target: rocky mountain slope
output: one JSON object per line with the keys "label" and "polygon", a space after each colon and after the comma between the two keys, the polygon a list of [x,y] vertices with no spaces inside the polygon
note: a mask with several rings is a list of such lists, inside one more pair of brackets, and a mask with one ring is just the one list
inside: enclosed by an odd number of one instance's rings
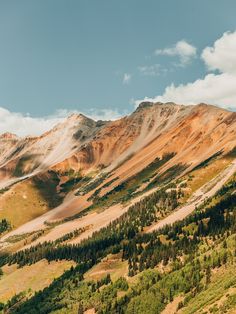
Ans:
{"label": "rocky mountain slope", "polygon": [[[175,151],[177,155],[181,153],[180,157],[183,162],[196,163],[201,159],[220,150],[226,151],[234,147],[235,125],[236,117],[234,113],[212,106],[202,104],[195,106],[186,106],[169,103],[163,104],[141,103],[137,110],[132,114],[117,121],[111,122],[94,121],[82,115],[74,114],[48,132],[39,137],[22,139],[10,134],[4,134],[0,137],[1,145],[0,166],[2,179],[24,175],[46,170],[53,168],[61,172],[73,170],[85,172],[89,170],[97,170],[103,168],[113,169],[137,153],[149,158],[148,162],[164,152]],[[153,156],[149,157],[151,151]],[[156,151],[152,151],[157,146]]]}
{"label": "rocky mountain slope", "polygon": [[[216,194],[231,184],[227,196],[227,202],[231,202],[234,194],[234,186],[236,167],[236,113],[206,104],[200,104],[193,106],[144,102],[130,115],[115,121],[94,121],[82,115],[74,114],[48,132],[38,137],[19,138],[12,134],[6,133],[0,136],[0,251],[1,255],[0,259],[4,272],[4,283],[11,282],[32,263],[37,263],[30,266],[33,273],[37,267],[43,267],[45,259],[55,261],[52,267],[52,271],[61,275],[63,262],[57,264],[56,260],[67,260],[65,266],[77,264],[78,270],[90,278],[97,280],[104,271],[104,258],[108,259],[108,264],[119,263],[118,272],[111,267],[117,277],[126,276],[129,287],[133,285],[131,277],[141,275],[144,269],[155,268],[155,271],[174,271],[171,252],[166,265],[165,258],[151,262],[143,267],[141,255],[146,241],[152,251],[152,239],[156,239],[156,233],[160,232],[161,244],[169,243],[180,245],[178,240],[185,236],[190,240],[201,235],[201,241],[212,241],[210,232],[214,232],[209,225],[208,235],[195,233],[196,227],[185,218],[198,208],[204,212],[208,206],[217,206],[218,211],[225,202],[221,195]],[[100,304],[90,300],[79,304],[69,301],[72,313],[78,312],[78,306],[95,311],[97,306],[98,313],[117,313],[119,306],[109,303],[105,309]],[[143,313],[145,307],[139,307],[128,293],[128,298],[120,308],[121,313],[131,313],[131,307],[136,308],[135,313]],[[177,239],[162,228],[179,220],[183,220],[187,230],[179,228],[176,232]],[[181,287],[181,294],[176,293],[156,305],[161,309],[175,297],[182,303],[184,291]],[[17,294],[29,287],[30,275],[24,285],[15,287]],[[0,278],[0,290],[4,296],[3,301],[8,300],[12,290],[2,290]],[[93,247],[94,256],[83,254],[90,242]],[[5,264],[23,266],[20,273]],[[132,240],[137,241],[138,253],[133,253]],[[44,278],[39,278],[41,288],[47,286]],[[196,246],[194,252],[201,255],[200,247]],[[199,218],[194,216],[194,223],[199,226]],[[183,260],[185,254],[191,254],[187,251],[178,257]],[[203,220],[206,225],[210,218],[206,216]],[[194,285],[190,289],[192,293],[197,289]],[[55,293],[54,286],[50,286],[51,292]],[[70,313],[65,310],[54,313]],[[138,247],[139,236],[142,244]],[[187,261],[182,266],[188,268]],[[59,255],[60,244],[63,248]],[[230,215],[234,215],[233,206]],[[86,281],[82,284],[87,289]]]}
{"label": "rocky mountain slope", "polygon": [[[1,144],[0,165],[0,187],[4,191],[9,189],[16,193],[21,190],[18,186],[32,185],[35,193],[41,194],[38,200],[34,198],[31,203],[30,197],[27,198],[27,205],[37,207],[35,203],[46,203],[47,210],[52,208],[52,204],[58,203],[59,198],[63,203],[54,211],[45,216],[47,220],[67,217],[75,214],[92,203],[88,201],[91,196],[91,190],[99,190],[98,194],[102,196],[112,191],[150,165],[155,164],[155,160],[167,155],[172,154],[157,170],[161,173],[176,172],[177,176],[189,171],[205,160],[219,154],[225,155],[236,146],[235,140],[236,130],[236,114],[216,107],[204,104],[193,106],[178,105],[171,103],[162,104],[145,102],[140,104],[138,108],[129,116],[111,122],[94,121],[82,115],[74,114],[48,132],[39,137],[29,138],[19,138],[10,134],[3,134],[0,139]],[[11,203],[13,198],[8,190],[0,199],[0,206],[7,217],[6,204]],[[44,188],[49,184],[53,191],[52,200],[45,193]],[[138,187],[142,190],[145,185]],[[82,186],[82,198],[80,191]],[[21,222],[27,222],[24,218]],[[35,229],[33,223],[31,229]]]}
{"label": "rocky mountain slope", "polygon": [[35,137],[19,138],[10,134],[3,134],[0,138],[1,149],[0,160],[0,169],[1,181],[4,182],[11,178],[20,178],[26,175],[32,175],[49,169],[54,165],[64,160],[70,156],[93,137],[96,133],[106,122],[96,122],[82,115],[75,115],[75,114],[56,126],[50,131],[39,137]]}

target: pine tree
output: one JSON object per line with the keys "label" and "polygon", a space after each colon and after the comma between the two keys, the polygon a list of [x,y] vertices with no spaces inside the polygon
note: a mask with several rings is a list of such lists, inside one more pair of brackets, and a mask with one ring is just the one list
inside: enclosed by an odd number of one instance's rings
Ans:
{"label": "pine tree", "polygon": [[83,307],[81,303],[79,303],[78,310],[78,314],[83,314],[84,312]]}

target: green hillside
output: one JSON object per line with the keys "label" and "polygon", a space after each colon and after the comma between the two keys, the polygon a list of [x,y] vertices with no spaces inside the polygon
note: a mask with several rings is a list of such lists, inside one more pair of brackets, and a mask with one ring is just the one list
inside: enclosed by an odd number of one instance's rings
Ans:
{"label": "green hillside", "polygon": [[[76,262],[76,266],[67,271],[60,277],[54,280],[50,286],[30,297],[22,293],[16,296],[2,307],[10,313],[81,313],[89,309],[95,309],[97,313],[146,313],[150,314],[161,313],[169,303],[179,313],[230,313],[236,302],[236,278],[234,271],[236,260],[236,197],[235,190],[236,186],[235,175],[231,180],[211,199],[184,220],[176,223],[172,226],[167,226],[157,232],[149,233],[144,232],[146,226],[150,225],[166,214],[165,209],[173,210],[178,204],[179,193],[174,190],[168,191],[167,187],[152,194],[133,206],[123,215],[107,227],[93,234],[91,238],[85,240],[79,245],[71,245],[59,241],[40,244],[32,248],[2,258],[2,264],[17,264],[22,268],[45,259],[49,261],[67,260]],[[93,276],[94,269],[102,271],[106,260],[115,260],[111,267],[111,272],[117,272],[118,276],[110,276],[108,269],[100,276]]]}

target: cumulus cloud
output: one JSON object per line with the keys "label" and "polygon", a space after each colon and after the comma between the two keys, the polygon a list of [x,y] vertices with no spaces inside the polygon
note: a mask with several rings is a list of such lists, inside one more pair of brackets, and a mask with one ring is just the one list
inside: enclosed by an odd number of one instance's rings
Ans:
{"label": "cumulus cloud", "polygon": [[123,80],[123,84],[127,85],[128,84],[130,83],[131,79],[131,74],[127,73],[124,73]]}
{"label": "cumulus cloud", "polygon": [[38,135],[48,130],[63,119],[61,116],[61,113],[58,112],[55,116],[49,117],[39,118],[35,118],[28,115],[24,115],[20,113],[12,112],[4,108],[0,107],[0,134],[6,132],[10,132],[18,135],[19,136],[34,135]]}
{"label": "cumulus cloud", "polygon": [[[211,71],[217,70],[221,73],[212,72],[193,82],[176,86],[172,82],[171,86],[167,86],[163,94],[152,98],[145,97],[143,100],[167,102],[171,101],[184,104],[196,104],[202,102],[218,105],[227,108],[236,109],[236,32],[227,32],[213,44],[213,47],[206,47],[203,51],[201,56],[208,70]],[[142,100],[136,100],[135,105],[139,104]]]}
{"label": "cumulus cloud", "polygon": [[158,49],[155,51],[155,55],[178,56],[180,60],[180,64],[178,65],[185,66],[190,63],[191,60],[195,57],[196,57],[197,50],[196,47],[195,47],[184,40],[180,40],[182,41],[178,41],[174,46],[165,48],[163,49]]}
{"label": "cumulus cloud", "polygon": [[[204,77],[204,79],[199,79],[193,82],[194,83],[183,84],[176,86],[172,84],[166,88],[164,94],[151,98],[145,97],[142,101],[165,102],[173,101],[173,102],[181,104],[197,104],[203,102],[211,104],[217,104],[223,107],[236,107],[236,76],[226,73],[224,73],[220,75],[209,74]],[[142,100],[136,100],[136,105],[140,103]]]}
{"label": "cumulus cloud", "polygon": [[[0,106],[0,134],[7,132],[13,133],[21,137],[28,136],[36,136],[41,134],[53,128],[56,124],[61,122],[72,113],[82,113],[76,110],[72,111],[65,109],[61,109],[57,111],[54,115],[43,117],[33,117],[29,115],[25,115],[21,113],[12,112]],[[83,114],[95,120],[113,120],[119,118],[122,114],[118,110],[106,109],[99,110],[97,109],[90,109],[89,111]]]}
{"label": "cumulus cloud", "polygon": [[213,47],[207,47],[203,50],[202,54],[202,58],[207,66],[209,70],[218,70],[222,73],[232,73],[236,74],[236,32],[227,32],[223,34],[223,35],[220,39],[216,40]]}

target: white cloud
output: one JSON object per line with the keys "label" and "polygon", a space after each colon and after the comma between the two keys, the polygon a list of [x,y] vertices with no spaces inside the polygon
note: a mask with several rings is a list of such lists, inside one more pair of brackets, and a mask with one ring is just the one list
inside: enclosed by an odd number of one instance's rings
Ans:
{"label": "white cloud", "polygon": [[[32,116],[21,114],[23,113],[12,112],[0,106],[0,134],[7,132],[16,134],[21,137],[26,136],[36,136],[41,134],[49,130],[53,127],[58,123],[61,122],[72,113],[81,113],[77,111],[70,111],[66,109],[62,109],[58,110],[55,114],[51,116],[41,117],[30,117]],[[113,120],[118,118],[123,115],[117,111],[119,110],[104,109],[100,110],[96,109],[90,109],[85,115],[95,120]]]}
{"label": "white cloud", "polygon": [[0,107],[0,134],[7,132],[15,133],[19,136],[34,135],[38,135],[50,129],[56,124],[62,120],[61,113],[58,112],[54,117],[35,118],[30,116],[21,114],[22,113],[11,112],[4,108]]}
{"label": "white cloud", "polygon": [[[145,97],[144,100],[156,102],[167,102],[172,101],[179,104],[197,104],[203,102],[211,104],[217,104],[223,107],[236,107],[236,76],[226,73],[224,73],[219,75],[209,74],[204,77],[204,79],[200,79],[186,85],[182,84],[178,86],[172,84],[166,88],[164,94],[151,98]],[[134,103],[138,104],[142,101],[139,100]]]}
{"label": "white cloud", "polygon": [[[145,97],[143,100],[166,102],[171,101],[182,104],[196,104],[202,102],[218,105],[222,107],[236,109],[236,32],[227,32],[214,43],[213,47],[208,47],[203,50],[202,54],[202,58],[209,70],[218,70],[222,73],[217,74],[213,73],[208,74],[204,77],[193,82],[176,86],[172,82],[171,86],[167,86],[163,94],[152,98]],[[142,100],[136,100],[135,105],[139,104]]]}
{"label": "white cloud", "polygon": [[123,77],[123,84],[127,84],[126,85],[130,83],[131,79],[131,74],[127,73],[125,73]]}
{"label": "white cloud", "polygon": [[232,73],[236,74],[236,32],[225,32],[222,37],[215,42],[213,47],[207,47],[203,50],[202,54],[202,58],[206,64],[209,70],[218,70],[223,73]]}
{"label": "white cloud", "polygon": [[197,51],[196,47],[195,47],[184,40],[180,40],[182,41],[178,41],[174,46],[162,49],[157,49],[155,52],[156,55],[160,55],[175,56],[179,57],[181,66],[185,66],[191,62],[192,58],[196,57],[196,53]]}
{"label": "white cloud", "polygon": [[120,112],[119,110],[115,109],[93,109],[93,108],[91,109],[85,113],[86,116],[91,118],[92,119],[97,121],[98,120],[115,120],[120,118],[128,113],[129,112]]}
{"label": "white cloud", "polygon": [[138,69],[141,74],[145,76],[156,76],[160,75],[160,74],[162,71],[160,64],[153,64],[155,65],[145,66],[139,66]]}

